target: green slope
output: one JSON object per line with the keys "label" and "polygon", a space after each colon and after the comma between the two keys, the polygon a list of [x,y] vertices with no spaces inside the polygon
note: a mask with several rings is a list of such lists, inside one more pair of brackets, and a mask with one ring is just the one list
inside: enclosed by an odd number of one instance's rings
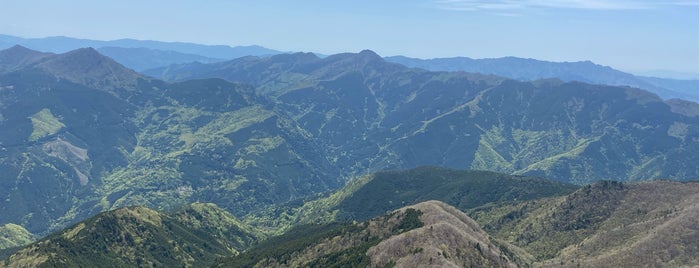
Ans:
{"label": "green slope", "polygon": [[576,186],[556,182],[540,178],[514,176],[485,171],[462,171],[431,167],[424,167],[405,171],[392,171],[376,173],[373,179],[341,202],[336,208],[340,210],[339,218],[365,219],[404,206],[430,200],[439,200],[452,205],[462,210],[466,210],[488,204],[523,201],[565,194],[575,190]]}
{"label": "green slope", "polygon": [[355,54],[347,53],[321,58],[302,53],[261,58],[252,57],[214,64],[181,66],[181,70],[171,69],[161,77],[181,79],[215,77],[254,85],[258,91],[278,102],[277,109],[293,118],[309,133],[318,139],[326,155],[348,175],[364,170],[407,169],[423,165],[432,165],[463,169],[480,169],[515,174],[539,176],[580,184],[601,180],[633,181],[660,178],[687,180],[699,178],[699,171],[693,163],[696,157],[699,117],[672,101],[666,102],[652,94],[638,89],[549,80],[523,82],[488,76],[463,73],[431,72],[408,68],[386,62],[370,50]]}
{"label": "green slope", "polygon": [[467,171],[433,167],[422,167],[414,169],[401,171],[384,171],[361,177],[348,183],[345,187],[326,195],[276,206],[262,212],[254,213],[246,218],[247,223],[276,231],[283,231],[296,224],[326,223],[338,220],[364,220],[381,215],[398,208],[430,200],[439,200],[464,211],[483,206],[498,206],[506,204],[516,204],[530,200],[565,195],[574,191],[579,187],[569,184],[562,183],[541,178],[517,176],[485,171]]}
{"label": "green slope", "polygon": [[231,214],[211,204],[193,204],[178,211],[167,213],[158,212],[142,207],[130,207],[102,213],[94,217],[62,231],[51,235],[17,252],[4,261],[4,266],[11,267],[31,266],[36,267],[98,267],[107,265],[111,267],[171,266],[199,267],[212,264],[216,258],[233,255],[248,247],[259,238],[255,232],[239,223]]}
{"label": "green slope", "polygon": [[19,225],[13,224],[7,224],[0,226],[0,259],[2,259],[21,247],[29,244],[35,240],[35,236]]}

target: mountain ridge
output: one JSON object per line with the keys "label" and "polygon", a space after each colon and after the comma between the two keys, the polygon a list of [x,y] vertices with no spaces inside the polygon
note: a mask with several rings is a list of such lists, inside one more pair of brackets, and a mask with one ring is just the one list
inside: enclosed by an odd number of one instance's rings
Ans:
{"label": "mountain ridge", "polygon": [[89,47],[75,50],[48,58],[37,66],[60,78],[63,78],[79,84],[83,84],[94,88],[111,90],[120,89],[131,89],[135,88],[139,79],[144,79],[146,78],[120,64],[112,59],[101,54],[93,48]]}
{"label": "mountain ridge", "polygon": [[[277,229],[273,232],[285,231],[291,226],[299,224],[311,224],[328,223],[336,221],[365,221],[401,207],[431,200],[444,202],[463,211],[483,206],[502,204],[516,201],[520,202],[528,200],[565,195],[579,188],[573,185],[548,180],[542,178],[515,176],[486,171],[466,170],[457,170],[435,167],[419,167],[409,170],[380,171],[351,180],[345,186],[327,194],[307,199],[302,202],[294,201],[269,208],[270,209],[248,215],[243,221],[255,227]],[[274,218],[278,214],[284,214],[284,218]]]}
{"label": "mountain ridge", "polygon": [[[695,89],[699,87],[699,80],[683,80],[633,75],[588,61],[568,62],[553,62],[513,57],[474,59],[466,57],[419,59],[402,56],[393,56],[384,58],[389,61],[403,64],[410,67],[417,67],[435,71],[464,71],[498,75],[519,80],[533,80],[557,77],[567,81],[573,80],[590,83],[633,86],[652,91],[665,99],[680,98],[699,102],[699,95]],[[180,42],[164,42],[145,40],[125,39],[102,41],[64,37],[28,38],[0,35],[0,49],[4,41],[6,47],[16,44],[23,44],[35,49],[61,53],[82,47],[96,47],[114,58],[122,64],[138,71],[143,71],[158,67],[194,62],[213,62],[247,56],[268,56],[283,53],[279,51],[266,49],[255,45],[231,47],[219,45],[203,45]],[[164,55],[170,55],[167,60],[162,60]],[[516,70],[511,66],[519,66]]]}
{"label": "mountain ridge", "polygon": [[4,35],[0,35],[0,50],[15,45],[21,45],[32,49],[57,53],[63,53],[85,47],[93,47],[122,64],[137,71],[180,63],[199,62],[214,62],[233,59],[250,55],[265,56],[279,54],[283,52],[255,45],[245,46],[208,45],[180,42],[164,42],[148,40],[124,39],[105,41],[73,38],[60,36],[41,38],[23,38]]}
{"label": "mountain ridge", "polygon": [[64,230],[60,233],[53,234],[17,252],[0,264],[4,267],[37,266],[90,266],[108,263],[115,267],[120,267],[173,265],[198,266],[212,263],[218,257],[236,254],[257,239],[256,234],[240,226],[231,214],[211,204],[193,204],[178,211],[167,213],[158,212],[144,207],[126,207],[101,213]]}
{"label": "mountain ridge", "polygon": [[16,45],[4,50],[0,50],[0,72],[7,72],[23,68],[27,66],[35,63],[42,60],[43,58],[48,57],[53,54],[48,53],[44,53],[37,51],[29,49],[20,45]]}
{"label": "mountain ridge", "polygon": [[[490,177],[489,182],[496,195],[505,197],[510,202],[482,203],[464,211],[443,202],[432,200],[403,204],[397,209],[379,213],[364,221],[333,221],[321,224],[298,225],[277,237],[267,238],[256,229],[215,205],[196,203],[167,213],[157,212],[143,207],[126,207],[103,213],[50,236],[19,251],[0,264],[8,267],[40,261],[68,264],[73,263],[94,264],[98,261],[113,261],[115,257],[126,264],[151,263],[167,264],[174,260],[189,265],[212,263],[216,266],[271,267],[345,265],[381,267],[385,265],[440,267],[488,266],[507,267],[533,266],[550,267],[575,267],[580,264],[602,267],[634,266],[642,264],[667,265],[692,265],[697,263],[694,217],[699,211],[695,204],[699,196],[699,182],[656,181],[628,183],[604,181],[577,188],[574,192],[562,191],[557,195],[544,195],[529,199],[513,199],[506,188],[494,177]],[[130,250],[144,248],[141,258],[109,254],[127,246]],[[104,238],[112,233],[123,234],[131,231],[140,231],[144,239],[130,243],[127,235]],[[394,171],[398,179],[410,186],[414,171]],[[157,237],[148,234],[168,235],[179,248],[155,242]],[[357,197],[377,201],[376,196],[392,195],[394,188],[382,187],[383,194]],[[100,240],[117,248],[109,251],[99,251]],[[208,253],[203,255],[190,254],[207,247],[201,241],[208,241]],[[90,226],[111,226],[115,231],[105,232]],[[86,259],[81,255],[84,250],[97,250]],[[416,187],[408,191],[421,191],[424,196],[431,191]],[[194,258],[183,262],[184,251]],[[429,182],[431,177],[421,177],[416,180]],[[523,187],[535,191],[536,184]],[[45,254],[52,257],[45,258],[30,254]],[[169,230],[158,226],[172,226]],[[75,240],[61,242],[68,237]],[[219,258],[210,257],[218,253]]]}
{"label": "mountain ridge", "polygon": [[251,267],[326,266],[330,265],[383,267],[387,266],[462,267],[469,264],[479,266],[516,267],[518,263],[524,264],[526,259],[512,253],[520,251],[508,245],[495,242],[486,234],[466,215],[450,206],[438,201],[427,201],[395,210],[363,222],[347,223],[313,226],[303,226],[290,230],[284,235],[261,244],[240,255],[221,259],[215,266],[220,267],[240,266]]}
{"label": "mountain ridge", "polygon": [[662,78],[657,78],[638,76],[620,71],[607,66],[598,65],[590,61],[566,62],[554,62],[514,57],[475,59],[464,57],[424,59],[419,59],[402,56],[384,57],[388,61],[402,64],[409,67],[421,68],[433,71],[463,71],[497,75],[513,79],[525,81],[553,78],[558,78],[564,81],[578,81],[588,83],[621,86],[629,86],[641,88],[657,94],[665,99],[678,98],[699,102],[699,82],[695,80],[682,80]]}
{"label": "mountain ridge", "polygon": [[148,48],[130,48],[107,46],[96,49],[100,52],[100,53],[116,60],[123,65],[128,67],[136,71],[142,71],[163,66],[167,66],[172,64],[194,62],[211,63],[225,60],[202,56],[194,54],[172,51],[160,50]]}
{"label": "mountain ridge", "polygon": [[168,51],[175,51],[183,53],[200,55],[211,58],[215,58],[232,59],[248,55],[261,55],[278,54],[281,52],[255,45],[230,47],[225,45],[204,45],[192,43],[180,42],[164,42],[148,40],[126,39],[122,39],[107,41],[73,38],[62,36],[57,36],[41,38],[26,38],[4,35],[0,35],[0,44],[5,43],[10,45],[21,45],[26,46],[32,49],[57,53],[63,53],[80,48],[87,47],[94,47],[98,48],[102,47],[113,46],[131,48],[147,48]]}
{"label": "mountain ridge", "polygon": [[[409,162],[416,161],[423,165],[436,165],[465,169],[488,169],[503,172],[550,177],[565,177],[580,184],[591,178],[576,178],[577,171],[555,174],[540,173],[541,170],[569,170],[567,159],[597,153],[592,145],[607,142],[600,138],[627,134],[604,133],[603,125],[633,129],[645,125],[671,121],[695,120],[692,113],[682,112],[681,103],[664,101],[650,93],[634,88],[585,84],[580,82],[522,81],[507,80],[499,77],[459,72],[454,73],[434,72],[405,68],[399,65],[382,61],[366,62],[358,54],[344,54],[324,58],[304,57],[302,62],[289,59],[304,55],[295,54],[262,59],[248,58],[213,64],[184,65],[180,71],[171,68],[145,72],[164,79],[179,80],[214,77],[255,85],[260,93],[272,97],[285,106],[284,110],[315,135],[327,136],[331,142],[328,147],[334,148],[348,142],[347,137],[334,140],[335,133],[323,131],[319,126],[328,126],[336,118],[347,118],[370,131],[356,135],[368,138],[390,134],[389,141],[377,149],[366,149],[372,157],[366,165],[385,165],[389,168],[403,169],[417,166]],[[629,164],[625,169],[631,173],[623,174],[608,173],[598,175],[596,179],[665,177],[642,170],[631,171],[647,164]],[[637,114],[666,117],[628,125],[615,116]],[[645,149],[635,152],[614,149],[606,152],[617,152],[626,156],[605,156],[617,159],[634,158],[633,162],[653,162],[652,158],[641,159],[634,155],[650,153]],[[468,150],[460,153],[468,158],[457,162],[441,154],[450,150]],[[546,157],[532,158],[524,155],[525,151],[548,151]],[[402,159],[388,163],[382,159],[383,154],[400,155]],[[419,155],[405,147],[421,148],[423,144],[433,144]],[[605,172],[617,169],[584,167],[585,172]],[[624,100],[614,105],[606,104],[600,98]],[[630,143],[640,143],[649,133],[634,137]],[[449,138],[436,138],[432,131],[443,131]],[[656,134],[669,131],[670,126],[657,126]],[[481,134],[482,140],[476,141],[465,137]],[[563,136],[544,133],[555,128]],[[519,95],[515,99],[507,93],[515,89]],[[564,146],[536,146],[555,142]],[[433,154],[432,161],[425,158],[424,153]],[[593,161],[598,158],[590,155],[583,158]],[[687,119],[669,119],[680,115]],[[450,125],[453,129],[444,131],[445,125]],[[448,144],[449,141],[463,143],[458,145]],[[505,122],[502,126],[493,117]],[[524,137],[513,143],[514,137]],[[466,148],[477,148],[474,153]],[[591,165],[607,165],[600,162]],[[615,146],[609,143],[601,146]],[[502,136],[506,142],[501,144]]]}

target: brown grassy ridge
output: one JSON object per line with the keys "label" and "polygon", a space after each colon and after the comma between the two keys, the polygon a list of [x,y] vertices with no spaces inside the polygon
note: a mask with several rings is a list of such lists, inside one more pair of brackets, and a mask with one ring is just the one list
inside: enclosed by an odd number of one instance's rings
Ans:
{"label": "brown grassy ridge", "polygon": [[428,201],[402,208],[385,215],[367,221],[342,225],[338,228],[322,228],[310,232],[306,229],[293,229],[279,239],[222,261],[216,265],[222,267],[471,267],[520,267],[532,262],[533,258],[520,249],[502,241],[492,238],[479,227],[477,223],[456,208],[439,201]]}
{"label": "brown grassy ridge", "polygon": [[580,265],[594,267],[619,267],[631,265],[638,267],[679,266],[699,266],[699,215],[699,183],[687,183],[664,181],[629,184],[627,192],[621,203],[596,231],[595,233],[577,244],[569,246],[562,250],[558,257],[543,264],[574,266]]}
{"label": "brown grassy ridge", "polygon": [[421,219],[425,226],[385,239],[377,245],[369,249],[366,254],[371,258],[371,267],[383,267],[390,264],[394,264],[398,267],[517,267],[531,260],[526,253],[512,246],[502,242],[492,240],[489,235],[480,228],[477,223],[462,212],[453,207],[438,201],[427,201],[400,210],[412,208],[422,212]]}
{"label": "brown grassy ridge", "polygon": [[613,182],[601,182],[584,187],[568,196],[536,200],[508,206],[475,210],[472,214],[490,234],[523,248],[537,258],[536,266],[557,267],[625,267],[699,265],[699,206],[699,183],[692,182],[651,181],[631,184],[624,184]]}

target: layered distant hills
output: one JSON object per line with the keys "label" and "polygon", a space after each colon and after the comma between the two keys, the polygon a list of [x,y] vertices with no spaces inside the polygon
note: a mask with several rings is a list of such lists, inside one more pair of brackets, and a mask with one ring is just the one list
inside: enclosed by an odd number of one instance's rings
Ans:
{"label": "layered distant hills", "polygon": [[[288,261],[321,264],[344,258],[386,265],[410,260],[464,265],[477,264],[517,265],[545,261],[565,262],[595,256],[591,264],[608,257],[593,249],[610,246],[600,231],[623,237],[629,243],[608,249],[643,254],[651,246],[626,235],[639,230],[664,230],[657,238],[669,248],[692,239],[668,236],[690,227],[684,224],[694,210],[681,200],[693,200],[693,183],[667,182],[621,184],[607,181],[636,182],[663,178],[681,182],[699,179],[699,104],[685,100],[664,100],[642,89],[556,80],[519,81],[492,75],[457,72],[435,72],[388,62],[369,50],[320,58],[311,53],[249,56],[221,62],[173,65],[149,71],[150,77],[125,67],[90,47],[53,55],[16,45],[0,52],[0,228],[4,255],[39,237],[42,241],[20,251],[9,259],[10,266],[92,264],[126,256],[120,266],[214,263],[217,258],[249,250],[246,259],[217,259],[223,265],[242,261],[263,266]],[[439,225],[425,215],[455,217],[452,226],[472,226],[466,236],[470,248],[456,252],[437,250],[441,246],[430,241],[418,241],[413,252],[371,251],[370,248],[413,230]],[[301,224],[331,224],[307,227],[319,234],[348,235],[358,248],[305,255],[297,252],[318,241],[300,241],[282,250],[260,244],[268,236],[286,233]],[[427,203],[378,219],[388,224],[373,229],[372,221],[389,211],[435,199],[468,213],[483,229],[442,203]],[[623,207],[645,193],[666,201],[636,207]],[[654,261],[681,260],[684,265],[697,260],[674,251]],[[509,235],[533,227],[531,237]],[[665,189],[672,196],[663,196],[644,185]],[[375,172],[384,170],[409,170],[420,166],[439,166],[402,172]],[[104,254],[106,248],[120,248],[117,255]],[[404,256],[355,259],[356,256]],[[640,209],[634,215],[616,210]],[[276,257],[304,256],[302,260]],[[626,226],[644,226],[640,229],[625,229]],[[444,168],[484,171],[452,171]]]}
{"label": "layered distant hills", "polygon": [[[656,94],[664,99],[678,98],[695,102],[699,101],[699,78],[675,79],[634,75],[587,61],[575,62],[553,62],[513,57],[486,59],[473,59],[465,57],[427,59],[419,59],[402,56],[385,57],[386,61],[402,64],[408,67],[420,68],[432,71],[460,71],[485,74],[490,74],[522,81],[556,78],[567,82],[574,81],[596,84],[622,86],[629,86],[646,90]],[[165,67],[175,64],[192,64],[221,62],[247,56],[270,56],[280,54],[284,52],[253,45],[247,46],[204,45],[191,43],[125,39],[104,41],[65,37],[23,38],[5,35],[0,35],[0,49],[5,49],[18,44],[36,50],[57,53],[62,53],[80,48],[91,47],[129,68],[140,72],[145,71],[151,74],[158,74],[158,70],[151,70]]]}
{"label": "layered distant hills", "polygon": [[6,49],[18,44],[31,49],[55,53],[63,53],[80,48],[91,47],[95,48],[101,53],[132,69],[139,71],[180,63],[198,62],[207,63],[233,59],[245,56],[258,56],[278,54],[282,52],[254,45],[233,47],[222,45],[207,45],[179,42],[165,42],[145,40],[123,39],[108,41],[81,39],[67,37],[23,38],[5,35],[0,35],[0,49]]}
{"label": "layered distant hills", "polygon": [[402,64],[409,67],[421,68],[433,71],[461,71],[496,75],[524,81],[530,81],[542,79],[555,78],[565,81],[577,81],[596,84],[628,86],[645,89],[656,94],[665,99],[678,98],[699,102],[699,79],[682,80],[641,76],[637,76],[587,61],[579,62],[552,62],[512,57],[485,59],[473,59],[465,57],[428,59],[430,60],[410,58],[402,56],[386,57],[386,61]]}

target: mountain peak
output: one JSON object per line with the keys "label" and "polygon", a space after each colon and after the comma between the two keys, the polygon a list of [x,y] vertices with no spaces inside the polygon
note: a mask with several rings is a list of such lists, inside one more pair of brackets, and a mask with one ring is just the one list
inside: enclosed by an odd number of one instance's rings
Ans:
{"label": "mountain peak", "polygon": [[383,58],[374,52],[367,49],[368,50],[363,50],[358,53],[344,53],[332,55],[327,57],[322,60],[325,62],[334,64],[339,63],[341,64],[337,66],[345,66],[342,68],[355,68],[368,65],[368,64],[379,63],[385,62]]}
{"label": "mountain peak", "polygon": [[102,56],[97,50],[92,47],[84,47],[86,48],[81,48],[70,51],[64,54],[69,55],[77,55],[96,56]]}
{"label": "mountain peak", "polygon": [[368,49],[365,49],[361,51],[360,50],[359,55],[371,56],[375,56],[380,57],[378,54],[373,51]]}
{"label": "mountain peak", "polygon": [[383,58],[373,51],[368,49],[366,49],[361,51],[356,55],[362,59],[369,61],[374,61],[379,60],[383,61]]}
{"label": "mountain peak", "polygon": [[271,57],[270,59],[277,61],[285,61],[297,63],[305,63],[315,61],[319,59],[319,57],[313,53],[307,52],[309,53],[300,52],[296,52],[298,53],[292,53],[278,54]]}
{"label": "mountain peak", "polygon": [[33,50],[20,45],[16,45],[12,47],[1,51],[0,52],[0,72],[6,72],[16,70],[21,68],[32,64],[37,62],[46,57],[53,54],[45,53]]}
{"label": "mountain peak", "polygon": [[58,77],[94,88],[110,90],[117,88],[135,88],[136,82],[140,75],[118,63],[110,58],[103,55],[93,48],[89,47],[74,50],[66,53],[57,55],[41,63],[39,67]]}
{"label": "mountain peak", "polygon": [[20,45],[15,45],[11,47],[10,48],[0,51],[2,53],[23,53],[38,52],[25,47]]}
{"label": "mountain peak", "polygon": [[97,65],[105,63],[108,64],[114,64],[121,65],[111,59],[101,54],[98,51],[91,47],[90,47],[73,50],[59,55],[52,61],[61,61],[66,64],[87,65]]}

